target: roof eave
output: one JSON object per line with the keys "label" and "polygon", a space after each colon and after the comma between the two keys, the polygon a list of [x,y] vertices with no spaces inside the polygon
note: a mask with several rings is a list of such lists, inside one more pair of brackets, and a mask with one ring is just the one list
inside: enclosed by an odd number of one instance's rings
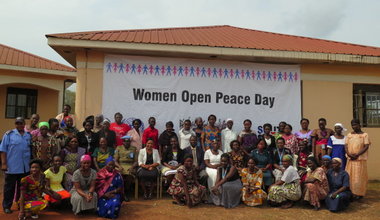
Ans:
{"label": "roof eave", "polygon": [[204,46],[174,45],[158,44],[136,43],[119,42],[99,41],[83,40],[65,39],[47,36],[49,45],[71,64],[75,67],[75,57],[72,57],[74,53],[67,53],[67,51],[82,48],[94,49],[110,53],[112,52],[129,53],[139,51],[144,51],[144,55],[162,53],[164,56],[171,53],[177,56],[181,56],[185,54],[196,57],[198,55],[214,58],[227,58],[250,60],[254,62],[283,62],[283,61],[291,63],[339,63],[362,64],[380,64],[380,57],[376,56],[372,56],[345,54],[339,54],[312,52],[284,51],[280,51],[259,49],[237,48],[214,47]]}
{"label": "roof eave", "polygon": [[4,64],[0,64],[0,69],[16,71],[28,72],[44,74],[51,75],[67,77],[76,79],[76,72],[64,71],[57,70],[53,70],[37,68],[26,67],[20,66],[8,65]]}

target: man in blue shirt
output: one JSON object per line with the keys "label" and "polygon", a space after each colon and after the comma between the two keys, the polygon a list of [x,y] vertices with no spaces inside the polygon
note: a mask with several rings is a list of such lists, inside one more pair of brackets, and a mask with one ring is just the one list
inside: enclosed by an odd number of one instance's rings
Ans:
{"label": "man in blue shirt", "polygon": [[[2,206],[3,204],[4,213],[8,214],[12,213],[11,209],[13,202],[14,197],[18,202],[20,191],[20,180],[29,173],[29,164],[31,157],[31,150],[30,146],[31,142],[31,133],[24,131],[25,124],[25,120],[19,116],[15,121],[15,129],[6,132],[4,136],[0,145],[1,161],[1,169],[5,171],[4,192],[3,190],[4,196]],[[16,185],[17,187],[17,194],[15,198],[15,195]]]}

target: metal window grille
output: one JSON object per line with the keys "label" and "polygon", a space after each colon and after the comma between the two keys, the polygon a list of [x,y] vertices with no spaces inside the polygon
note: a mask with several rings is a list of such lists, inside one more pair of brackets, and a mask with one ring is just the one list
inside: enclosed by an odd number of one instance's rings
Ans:
{"label": "metal window grille", "polygon": [[20,88],[8,87],[7,90],[6,110],[5,117],[8,118],[14,118],[19,117],[30,118],[32,114],[36,113],[37,105],[37,90]]}
{"label": "metal window grille", "polygon": [[354,102],[354,118],[356,118],[360,120],[365,127],[379,127],[380,125],[380,90],[379,88],[379,92],[375,92],[362,90],[357,90],[354,94],[353,100]]}

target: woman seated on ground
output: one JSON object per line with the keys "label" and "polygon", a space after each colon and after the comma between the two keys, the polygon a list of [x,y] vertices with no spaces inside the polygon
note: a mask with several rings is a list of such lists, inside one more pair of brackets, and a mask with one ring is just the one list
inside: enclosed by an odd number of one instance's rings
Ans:
{"label": "woman seated on ground", "polygon": [[271,169],[272,165],[272,158],[270,153],[267,149],[266,143],[264,139],[259,139],[258,145],[257,145],[256,149],[251,152],[251,157],[255,160],[257,168],[261,170],[263,174],[264,184],[263,189],[264,187],[266,191],[269,187],[269,186],[273,184],[273,178]]}
{"label": "woman seated on ground", "polygon": [[140,150],[138,158],[139,169],[137,171],[137,175],[139,179],[139,182],[143,190],[144,194],[144,199],[152,199],[152,193],[156,185],[157,180],[159,173],[160,158],[158,150],[153,148],[154,146],[154,142],[152,139],[148,139],[144,148]]}
{"label": "woman seated on ground", "polygon": [[297,156],[297,170],[300,177],[300,180],[301,184],[305,181],[307,172],[307,166],[308,158],[309,156],[313,156],[312,153],[310,153],[304,141],[300,141],[299,144],[299,148],[300,150]]}
{"label": "woman seated on ground", "polygon": [[[217,141],[213,141],[211,148],[206,151],[204,155],[204,160],[206,167],[205,171],[206,171],[208,177],[207,180],[208,189],[211,190],[211,188],[215,185],[217,177],[217,169],[220,165],[220,160],[221,156],[223,153],[220,149],[219,151],[219,146]],[[210,194],[210,197],[213,197],[213,194]]]}
{"label": "woman seated on ground", "polygon": [[136,147],[135,146],[131,146],[131,136],[124,136],[122,137],[123,141],[123,145],[117,147],[115,151],[114,158],[115,156],[115,163],[123,178],[124,182],[124,200],[128,202],[129,201],[128,194],[132,184],[134,180],[134,176],[136,175],[137,162],[138,152]]}
{"label": "woman seated on ground", "polygon": [[337,212],[343,210],[349,206],[350,200],[352,196],[349,186],[350,186],[349,181],[349,175],[345,170],[341,170],[342,162],[341,158],[333,158],[331,163],[333,168],[327,172],[327,176],[329,185],[329,193],[326,198],[325,202],[327,209],[333,212]]}
{"label": "woman seated on ground", "polygon": [[221,165],[217,171],[217,179],[215,185],[211,188],[211,193],[215,195],[213,198],[213,203],[218,206],[223,206],[226,208],[233,208],[239,205],[241,198],[242,184],[237,168],[231,164],[229,154],[225,153],[221,155],[221,162],[220,160]]}
{"label": "woman seated on ground", "polygon": [[307,162],[308,166],[310,169],[307,174],[304,182],[303,199],[304,201],[308,201],[314,208],[315,210],[319,210],[321,206],[320,201],[325,199],[329,191],[328,181],[326,175],[324,171],[321,167],[318,167],[317,160],[313,157],[309,157]]}
{"label": "woman seated on ground", "polygon": [[293,159],[291,155],[287,154],[282,157],[282,164],[285,170],[280,180],[273,184],[270,188],[268,194],[268,200],[272,206],[276,206],[281,205],[281,208],[288,208],[292,207],[294,202],[299,200],[301,198],[302,194],[300,183],[299,179],[300,179],[296,169],[292,166],[293,162]]}
{"label": "woman seated on ground", "polygon": [[104,167],[106,166],[105,161],[109,156],[113,156],[114,154],[114,148],[108,147],[106,138],[103,137],[99,139],[99,147],[95,148],[95,149],[92,155],[93,159],[94,166],[96,169],[98,171]]}
{"label": "woman seated on ground", "polygon": [[175,204],[182,205],[186,205],[189,207],[195,206],[203,201],[206,194],[206,188],[200,184],[197,180],[197,173],[195,168],[193,165],[193,159],[192,155],[186,155],[184,159],[184,164],[178,168],[174,178],[169,187],[168,192],[172,196],[175,201],[172,202]]}
{"label": "woman seated on ground", "polygon": [[79,169],[74,172],[72,180],[74,187],[70,190],[71,198],[72,209],[75,215],[78,215],[81,211],[96,209],[97,205],[97,195],[95,191],[96,171],[91,168],[91,157],[88,155],[83,155],[81,158],[81,164]]}
{"label": "woman seated on ground", "polygon": [[242,149],[241,150],[240,142],[236,140],[230,142],[231,151],[227,153],[230,155],[231,160],[231,164],[237,168],[239,172],[243,169],[246,163],[246,155]]}
{"label": "woman seated on ground", "polygon": [[45,188],[46,183],[45,182],[45,176],[42,172],[43,163],[40,159],[35,159],[30,162],[30,175],[27,176],[21,179],[20,186],[21,195],[20,197],[19,204],[20,210],[19,215],[19,219],[26,219],[30,217],[34,218],[34,219],[38,218],[38,213],[46,207],[48,203],[42,196],[42,192],[51,196],[50,192]]}
{"label": "woman seated on ground", "polygon": [[322,157],[322,164],[321,166],[325,172],[326,174],[330,168],[331,170],[331,157],[329,155],[325,155],[323,156]]}
{"label": "woman seated on ground", "polygon": [[44,173],[46,178],[46,187],[50,192],[51,196],[47,194],[44,196],[45,200],[49,201],[50,204],[56,207],[61,204],[67,202],[70,197],[71,196],[69,192],[64,189],[62,184],[64,183],[66,172],[67,171],[66,167],[62,166],[62,160],[61,156],[57,155],[56,154],[53,158],[53,166],[45,171]]}
{"label": "woman seated on ground", "polygon": [[96,179],[96,190],[98,197],[97,212],[100,217],[113,219],[118,217],[120,210],[122,202],[123,186],[123,182],[122,177],[119,172],[115,168],[115,162],[112,156],[111,156],[106,159],[106,166],[98,171]]}
{"label": "woman seated on ground", "polygon": [[161,171],[163,175],[167,177],[167,183],[170,184],[174,177],[174,176],[177,172],[177,168],[181,166],[183,163],[183,159],[184,155],[183,151],[179,146],[179,145],[178,141],[176,137],[171,137],[170,140],[170,146],[167,147],[163,153],[162,157],[162,161],[161,161],[164,167],[163,167]]}
{"label": "woman seated on ground", "polygon": [[255,161],[252,157],[248,159],[247,167],[242,170],[240,174],[242,183],[243,183],[242,196],[242,200],[246,205],[251,206],[257,206],[262,205],[267,196],[266,192],[262,190],[263,178],[263,172],[261,169],[257,168]]}

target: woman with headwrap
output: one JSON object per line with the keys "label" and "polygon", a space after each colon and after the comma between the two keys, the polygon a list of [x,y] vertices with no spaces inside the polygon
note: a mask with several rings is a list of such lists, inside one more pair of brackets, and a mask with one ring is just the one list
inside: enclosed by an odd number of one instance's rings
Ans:
{"label": "woman with headwrap", "polygon": [[341,169],[342,160],[339,158],[332,158],[332,169],[328,170],[327,176],[330,190],[328,195],[325,200],[326,208],[333,212],[340,211],[344,209],[349,205],[352,194],[350,190],[350,186],[349,177],[348,173],[344,170]]}
{"label": "woman with headwrap", "polygon": [[76,136],[79,131],[78,130],[74,125],[74,120],[71,116],[67,116],[63,119],[65,123],[65,127],[63,127],[63,132],[65,137],[68,138]]}
{"label": "woman with headwrap", "polygon": [[91,157],[88,155],[83,155],[80,160],[81,162],[80,168],[74,172],[73,176],[72,181],[74,185],[70,192],[71,198],[72,209],[75,215],[79,214],[81,211],[95,209],[97,206],[97,193],[95,192],[95,188],[96,178],[97,174],[95,170],[91,169]]}
{"label": "woman with headwrap", "polygon": [[123,182],[122,177],[119,172],[115,168],[115,162],[112,156],[109,156],[105,162],[106,166],[98,171],[96,179],[96,191],[99,198],[97,208],[97,212],[100,217],[113,219],[118,217],[119,214],[123,196],[122,197],[123,191]]}
{"label": "woman with headwrap", "polygon": [[346,158],[345,145],[345,141],[346,137],[342,133],[348,129],[345,129],[341,123],[336,123],[334,127],[335,134],[331,136],[330,137],[328,141],[327,147],[328,149],[328,155],[331,155],[332,158],[338,157],[338,158],[342,159],[342,164],[341,169],[344,170],[346,165]]}
{"label": "woman with headwrap", "polygon": [[324,155],[323,157],[322,155],[322,160],[321,167],[325,172],[326,174],[327,172],[331,167],[331,157],[328,155]]}
{"label": "woman with headwrap", "polygon": [[318,167],[317,160],[313,157],[309,157],[307,161],[308,166],[310,169],[307,174],[304,183],[303,200],[307,201],[313,206],[315,210],[319,210],[321,206],[320,201],[325,199],[329,191],[328,181],[326,175],[324,171],[321,167]]}
{"label": "woman with headwrap", "polygon": [[53,156],[58,153],[58,144],[56,143],[56,139],[51,136],[48,135],[49,127],[49,123],[47,122],[41,122],[38,124],[40,135],[41,136],[34,136],[32,142],[32,154],[34,159],[39,159],[44,162],[43,163],[42,172],[44,171],[53,165]]}
{"label": "woman with headwrap", "polygon": [[268,195],[268,200],[270,204],[276,206],[281,205],[281,208],[290,208],[293,204],[293,203],[301,198],[302,194],[300,183],[299,179],[300,179],[296,169],[292,166],[293,162],[292,155],[287,154],[282,157],[282,164],[285,170],[280,180],[279,180],[270,187]]}
{"label": "woman with headwrap", "polygon": [[111,148],[116,148],[116,135],[115,131],[111,130],[110,129],[110,122],[108,119],[104,119],[104,120],[102,123],[102,128],[98,133],[99,139],[103,137],[106,138],[107,142],[107,146]]}

